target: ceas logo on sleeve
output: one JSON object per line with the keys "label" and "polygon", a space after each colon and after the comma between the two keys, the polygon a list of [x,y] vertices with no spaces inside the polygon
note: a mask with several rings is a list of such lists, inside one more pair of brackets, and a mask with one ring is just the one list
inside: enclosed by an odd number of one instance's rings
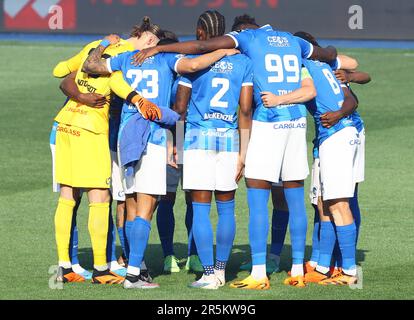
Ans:
{"label": "ceas logo on sleeve", "polygon": [[42,30],[54,30],[58,29],[65,30],[71,30],[76,28],[76,0],[4,0],[3,4],[4,18],[4,27],[9,30],[23,30],[27,31]]}

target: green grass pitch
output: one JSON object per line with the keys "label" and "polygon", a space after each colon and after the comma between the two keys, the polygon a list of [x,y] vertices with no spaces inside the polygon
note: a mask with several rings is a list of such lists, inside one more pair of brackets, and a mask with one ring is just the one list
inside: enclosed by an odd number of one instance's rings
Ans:
{"label": "green grass pitch", "polygon": [[[53,219],[57,198],[51,191],[51,161],[48,138],[53,118],[65,100],[58,87],[59,81],[53,78],[51,72],[55,63],[77,52],[82,45],[43,44],[2,42],[0,46],[0,103],[1,107],[0,124],[0,182],[0,299],[224,299],[414,299],[414,292],[411,272],[414,265],[414,208],[413,199],[414,119],[412,71],[414,67],[414,51],[349,49],[342,51],[358,58],[361,70],[369,72],[374,80],[368,85],[354,88],[360,99],[360,111],[366,123],[367,137],[366,181],[360,187],[360,202],[362,214],[362,225],[358,253],[358,260],[363,269],[363,288],[353,290],[347,287],[322,287],[312,284],[302,290],[282,285],[290,263],[290,241],[288,237],[282,258],[282,272],[271,275],[271,290],[263,292],[239,291],[225,287],[217,291],[194,290],[186,287],[196,276],[183,271],[173,275],[162,275],[162,254],[156,226],[154,222],[146,257],[147,263],[161,288],[153,291],[125,290],[120,286],[98,286],[87,283],[65,285],[63,290],[49,288],[49,268],[57,263],[54,235]],[[237,231],[234,248],[229,264],[228,281],[248,274],[238,271],[238,266],[249,257],[247,222],[248,213],[244,185],[237,192]],[[183,193],[179,193],[175,209],[176,219],[175,248],[183,266],[186,253],[186,240]],[[80,260],[84,266],[91,267],[91,247],[86,225],[87,209],[85,200],[79,212],[80,246]],[[308,257],[312,229],[309,224],[308,233]],[[309,222],[313,213],[307,200]],[[217,215],[214,207],[211,215],[215,221]],[[309,142],[314,132],[309,130]]]}

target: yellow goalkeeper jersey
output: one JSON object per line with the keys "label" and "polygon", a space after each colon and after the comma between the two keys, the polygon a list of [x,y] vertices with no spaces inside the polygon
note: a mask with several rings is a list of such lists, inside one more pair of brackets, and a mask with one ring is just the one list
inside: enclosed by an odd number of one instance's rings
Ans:
{"label": "yellow goalkeeper jersey", "polygon": [[[53,72],[54,76],[59,77],[63,77],[72,72],[77,71],[75,81],[81,93],[96,93],[106,96],[108,102],[101,108],[92,108],[70,99],[68,101],[55,118],[55,121],[63,124],[70,125],[85,129],[95,133],[108,133],[109,127],[108,123],[109,117],[111,86],[120,86],[122,89],[117,90],[117,94],[123,89],[125,92],[121,98],[125,98],[128,93],[133,91],[126,82],[124,83],[122,75],[118,71],[109,76],[93,76],[82,72],[81,67],[91,51],[99,45],[100,40],[86,45],[78,54],[68,60],[59,63],[55,68]],[[103,58],[107,58],[117,55],[121,53],[134,50],[134,48],[128,41],[121,40],[118,44],[109,46],[104,52]]]}

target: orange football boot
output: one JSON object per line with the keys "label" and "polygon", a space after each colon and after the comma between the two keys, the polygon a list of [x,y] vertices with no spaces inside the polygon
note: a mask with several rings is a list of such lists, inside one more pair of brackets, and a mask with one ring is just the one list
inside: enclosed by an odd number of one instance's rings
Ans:
{"label": "orange football boot", "polygon": [[295,277],[289,277],[284,280],[284,284],[296,287],[305,287],[306,285],[305,277],[303,276],[297,276]]}
{"label": "orange football boot", "polygon": [[358,280],[357,277],[349,275],[346,274],[341,271],[334,276],[332,276],[329,278],[321,281],[319,284],[324,285],[347,285],[356,284]]}
{"label": "orange football boot", "polygon": [[318,283],[329,278],[329,273],[325,274],[318,272],[316,269],[313,271],[305,274],[305,281],[308,282],[314,283]]}
{"label": "orange football boot", "polygon": [[67,268],[59,267],[57,274],[56,281],[59,282],[65,283],[74,282],[84,282],[85,280],[86,279],[82,276],[76,273],[71,269],[73,268]]}
{"label": "orange football boot", "polygon": [[95,284],[120,284],[124,282],[125,278],[118,275],[112,272],[108,269],[104,271],[98,271],[94,269],[92,277],[92,283]]}

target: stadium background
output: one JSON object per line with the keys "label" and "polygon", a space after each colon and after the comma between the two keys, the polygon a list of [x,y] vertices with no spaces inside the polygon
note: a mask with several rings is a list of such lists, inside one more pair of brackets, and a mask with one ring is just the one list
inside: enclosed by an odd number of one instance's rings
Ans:
{"label": "stadium background", "polygon": [[[364,0],[205,0],[0,0],[0,104],[1,108],[0,197],[0,299],[103,299],[362,299],[414,299],[412,276],[407,272],[414,264],[414,229],[412,196],[414,192],[412,162],[414,158],[412,72],[414,65],[414,2],[407,0]],[[151,16],[154,21],[184,37],[192,36],[199,13],[209,9],[217,9],[226,16],[228,30],[235,16],[246,12],[255,16],[260,24],[270,23],[279,28],[290,31],[305,30],[323,39],[322,44],[334,44],[344,53],[359,59],[361,70],[369,72],[373,79],[372,84],[354,87],[361,101],[360,110],[367,126],[367,157],[366,180],[360,187],[360,200],[362,215],[362,230],[357,259],[363,268],[363,289],[308,287],[302,291],[282,286],[290,262],[290,241],[288,236],[282,258],[282,272],[272,276],[272,289],[267,292],[240,292],[225,288],[213,293],[186,289],[186,284],[194,280],[194,275],[183,272],[172,275],[162,275],[161,249],[154,220],[147,257],[148,263],[162,288],[152,292],[127,292],[119,287],[98,287],[87,284],[66,285],[63,290],[52,290],[49,281],[51,276],[48,272],[56,263],[53,223],[56,195],[51,192],[51,165],[48,140],[52,119],[65,100],[58,88],[59,80],[52,78],[51,70],[57,62],[74,54],[86,43],[109,33],[125,34],[145,15]],[[237,197],[237,219],[238,227],[234,249],[230,262],[229,280],[246,275],[236,272],[240,263],[248,259],[247,222],[247,209],[244,186],[240,185]],[[80,261],[87,267],[91,267],[91,253],[89,237],[87,233],[87,208],[85,198],[79,214],[80,244]],[[176,208],[176,250],[178,258],[185,259],[186,243],[183,194],[179,193]],[[63,30],[49,30],[49,7],[56,4],[64,9]],[[351,16],[349,9],[353,4],[363,7],[363,30],[351,30],[347,24]],[[311,222],[313,212],[307,202],[308,215]],[[311,227],[308,228],[308,250],[310,250]],[[215,220],[216,214],[214,207],[211,215]],[[314,133],[309,129],[309,142]]]}

